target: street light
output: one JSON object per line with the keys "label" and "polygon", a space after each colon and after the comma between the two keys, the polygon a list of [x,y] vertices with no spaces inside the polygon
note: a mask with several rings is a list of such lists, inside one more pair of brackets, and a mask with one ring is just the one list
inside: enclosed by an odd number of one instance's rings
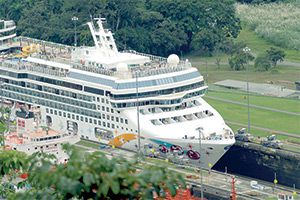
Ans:
{"label": "street light", "polygon": [[75,25],[75,39],[74,44],[76,48],[77,45],[77,38],[76,34],[77,36],[76,31],[76,21],[78,21],[78,19],[75,15],[73,18],[72,16],[72,21],[74,21]]}
{"label": "street light", "polygon": [[199,146],[200,150],[199,148],[200,157],[199,162],[200,160],[200,172],[201,186],[201,200],[203,200],[203,192],[202,177],[202,169],[201,156],[202,158],[201,151],[201,134],[203,130],[203,129],[202,127],[199,127],[195,129],[199,131]]}
{"label": "street light", "polygon": [[[0,82],[1,90],[1,117],[4,121],[3,107],[3,89],[4,83],[2,82]],[[5,151],[5,138],[4,129],[3,132],[3,148]]]}
{"label": "street light", "polygon": [[247,80],[247,99],[248,115],[248,133],[250,133],[250,118],[249,103],[249,89],[248,74],[248,52],[250,52],[250,48],[246,47],[244,49],[243,47],[243,52],[247,53],[246,54],[247,68],[246,66]]}
{"label": "street light", "polygon": [[139,115],[139,102],[138,97],[139,99],[138,90],[138,77],[137,68],[135,72],[136,72],[136,96],[137,102],[136,100],[137,108],[137,117],[138,133],[138,154],[140,154],[140,130]]}

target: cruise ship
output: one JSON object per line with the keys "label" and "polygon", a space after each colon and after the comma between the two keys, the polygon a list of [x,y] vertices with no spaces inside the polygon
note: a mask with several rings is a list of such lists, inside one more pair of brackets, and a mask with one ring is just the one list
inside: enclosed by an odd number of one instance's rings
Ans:
{"label": "cruise ship", "polygon": [[0,76],[3,101],[9,101],[13,106],[25,104],[39,106],[41,110],[41,124],[50,130],[61,131],[65,130],[70,134],[77,135],[82,138],[116,146],[122,148],[144,152],[149,148],[158,152],[162,156],[167,157],[171,154],[175,154],[194,166],[208,168],[213,166],[235,142],[234,134],[217,111],[202,99],[207,89],[203,77],[196,68],[193,68],[188,60],[181,60],[174,53],[167,58],[135,52],[134,50],[118,51],[111,31],[104,28],[105,19],[96,17],[96,26],[93,21],[87,23],[95,44],[93,47],[82,46],[78,47],[70,46],[23,37],[14,38],[14,44],[20,47],[20,52],[15,52],[14,56],[0,58]]}
{"label": "cruise ship", "polygon": [[7,20],[1,20],[0,18],[0,45],[2,45],[12,41],[13,38],[16,37],[16,26],[13,20],[5,21]]}

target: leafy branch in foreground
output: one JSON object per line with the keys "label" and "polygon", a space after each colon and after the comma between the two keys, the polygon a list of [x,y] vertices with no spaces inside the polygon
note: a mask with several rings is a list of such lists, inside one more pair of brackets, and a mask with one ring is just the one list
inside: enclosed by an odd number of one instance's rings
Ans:
{"label": "leafy branch in foreground", "polygon": [[[30,184],[31,188],[24,193],[10,194],[8,199],[70,199],[74,198],[81,199],[137,199],[141,198],[146,199],[153,199],[153,188],[157,194],[162,192],[164,196],[167,189],[173,196],[176,194],[176,185],[186,186],[182,175],[175,172],[167,170],[165,167],[146,165],[142,171],[137,172],[134,166],[138,164],[137,158],[127,159],[122,156],[115,157],[110,159],[100,152],[88,153],[77,150],[76,147],[66,144],[63,147],[70,156],[68,163],[61,165],[51,162],[51,159],[39,158],[35,157],[25,158],[26,162],[31,164],[28,170],[29,175],[25,181]],[[10,151],[2,152],[4,154]],[[9,171],[5,171],[5,175]]]}

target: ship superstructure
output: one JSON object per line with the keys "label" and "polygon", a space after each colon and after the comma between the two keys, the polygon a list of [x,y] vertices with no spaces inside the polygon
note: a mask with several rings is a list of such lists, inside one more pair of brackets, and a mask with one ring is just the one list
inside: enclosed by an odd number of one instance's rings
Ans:
{"label": "ship superstructure", "polygon": [[[97,18],[97,30],[92,22],[88,23],[95,43],[95,47],[73,47],[21,37],[16,39],[21,44],[31,45],[32,53],[28,58],[0,60],[0,77],[3,82],[3,97],[14,104],[18,103],[39,105],[41,109],[42,125],[58,131],[66,130],[71,134],[77,134],[82,138],[93,140],[133,150],[138,150],[138,135],[140,134],[141,147],[149,146],[166,156],[170,153],[175,153],[188,159],[193,164],[199,166],[200,158],[203,167],[213,166],[235,141],[232,131],[225,123],[219,113],[202,99],[207,88],[204,82],[203,77],[196,68],[193,68],[188,60],[180,61],[177,55],[171,55],[167,58],[144,54],[133,51],[118,51],[111,31],[103,28],[103,19]],[[201,139],[201,150],[199,150],[199,135]],[[33,52],[36,47],[37,53]]]}
{"label": "ship superstructure", "polygon": [[13,20],[8,20],[8,21],[0,19],[0,45],[2,45],[11,41],[12,39],[12,38],[16,37],[16,26]]}

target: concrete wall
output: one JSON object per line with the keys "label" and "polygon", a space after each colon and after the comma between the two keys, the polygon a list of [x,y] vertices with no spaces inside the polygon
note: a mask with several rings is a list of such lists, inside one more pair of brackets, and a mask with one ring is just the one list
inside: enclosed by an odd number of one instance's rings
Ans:
{"label": "concrete wall", "polygon": [[248,143],[237,141],[235,145],[217,162],[213,169],[218,170],[223,172],[226,166],[229,173],[235,173],[247,176],[264,180],[269,181],[273,183],[274,179],[274,174],[276,171],[276,178],[279,184],[290,186],[296,185],[296,188],[300,188],[300,153],[293,153],[286,151],[278,149],[273,149],[263,146],[259,144],[252,143]]}

